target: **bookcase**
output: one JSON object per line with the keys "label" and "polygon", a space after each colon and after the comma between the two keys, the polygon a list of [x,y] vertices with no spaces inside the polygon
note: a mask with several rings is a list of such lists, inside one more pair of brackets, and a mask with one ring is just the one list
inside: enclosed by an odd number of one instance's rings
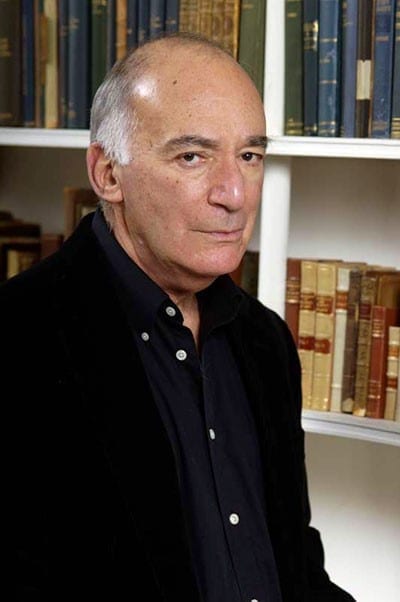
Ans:
{"label": "bookcase", "polygon": [[[259,299],[283,316],[284,308],[286,272],[286,257],[291,256],[337,257],[352,260],[361,260],[400,267],[400,142],[390,140],[283,137],[284,105],[284,0],[268,0],[266,22],[265,79],[264,96],[267,114],[269,143],[262,206],[251,246],[260,250],[259,285]],[[83,130],[47,130],[23,128],[0,128],[0,208],[10,208],[19,217],[41,221],[44,231],[61,231],[63,227],[63,186],[88,186],[85,167],[85,150],[89,142],[89,133]],[[400,424],[387,421],[320,412],[304,411],[303,424],[306,431],[316,435],[310,448],[311,459],[317,461],[321,453],[324,435],[332,435],[326,442],[330,454],[336,454],[340,444],[344,454],[361,455],[368,462],[372,454],[381,458],[383,463],[394,462],[395,446],[400,447]],[[392,482],[388,471],[382,478],[380,487],[385,488],[385,480]],[[338,483],[339,498],[343,499],[344,491]],[[398,521],[390,526],[393,532],[398,531]],[[387,444],[387,452],[380,446],[376,443]]]}

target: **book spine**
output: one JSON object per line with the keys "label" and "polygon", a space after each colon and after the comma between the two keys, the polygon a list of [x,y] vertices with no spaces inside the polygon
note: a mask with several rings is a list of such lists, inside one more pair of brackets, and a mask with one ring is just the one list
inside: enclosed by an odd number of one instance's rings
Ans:
{"label": "book spine", "polygon": [[89,120],[89,89],[88,85],[89,77],[89,5],[87,0],[69,0],[69,27],[68,31],[69,37],[68,43],[69,47],[68,56],[68,105],[67,128],[87,128]]}
{"label": "book spine", "polygon": [[116,60],[119,60],[125,57],[127,50],[127,0],[116,0]]}
{"label": "book spine", "polygon": [[165,11],[165,32],[169,34],[177,32],[179,29],[179,0],[166,0]]}
{"label": "book spine", "polygon": [[201,34],[210,39],[212,38],[212,0],[199,0],[199,30]]}
{"label": "book spine", "polygon": [[369,112],[371,95],[372,36],[373,4],[372,0],[359,0],[358,12],[357,53],[356,100],[356,137],[368,137]]}
{"label": "book spine", "polygon": [[68,46],[69,36],[68,31],[69,27],[68,4],[68,0],[58,0],[58,43],[59,47],[58,62],[58,95],[60,128],[67,128],[68,104]]}
{"label": "book spine", "polygon": [[[199,29],[200,17],[199,6],[200,0],[180,0],[179,19],[179,29],[181,32],[198,33]],[[213,4],[222,4],[219,0],[217,2],[213,2]],[[222,12],[221,14],[221,20],[222,18]]]}
{"label": "book spine", "polygon": [[149,8],[148,0],[138,0],[138,44],[140,45],[149,39],[150,17],[150,12]]}
{"label": "book spine", "polygon": [[91,92],[90,97],[93,98],[97,89],[103,80],[107,70],[107,5],[101,0],[92,0],[91,7]]}
{"label": "book spine", "polygon": [[396,139],[400,139],[400,0],[397,0],[396,9],[394,43],[394,54],[393,77],[392,105],[391,128],[391,138]]}
{"label": "book spine", "polygon": [[58,89],[58,17],[57,4],[52,0],[44,0],[44,12],[47,24],[47,47],[45,73],[44,108],[44,126],[47,128],[55,128],[59,127],[59,112]]}
{"label": "book spine", "polygon": [[354,404],[356,363],[356,358],[358,331],[358,322],[361,286],[361,270],[352,270],[350,276],[348,306],[345,341],[344,358],[342,386],[342,402],[341,411],[347,413],[352,413]]}
{"label": "book spine", "polygon": [[350,278],[351,269],[347,268],[341,268],[339,267],[337,271],[337,286],[335,296],[334,338],[333,351],[330,411],[342,412],[343,379],[345,348],[349,298]]}
{"label": "book spine", "polygon": [[300,296],[299,319],[298,350],[302,372],[302,386],[303,408],[310,409],[312,402],[312,382],[314,362],[315,328],[315,312],[317,277],[317,262],[305,260],[301,262]]}
{"label": "book spine", "polygon": [[22,60],[22,122],[25,127],[35,127],[34,75],[34,17],[33,4],[31,0],[22,0],[22,46],[21,50]]}
{"label": "book spine", "polygon": [[390,326],[399,324],[400,310],[374,305],[372,309],[371,348],[370,356],[371,354],[368,384],[367,406],[366,415],[371,418],[383,418],[385,410],[384,406],[386,387],[386,372],[388,345],[388,330]]}
{"label": "book spine", "polygon": [[21,78],[21,7],[19,1],[11,0],[3,0],[0,4],[0,80],[1,84],[0,89],[0,126],[16,126],[21,124],[22,111]]}
{"label": "book spine", "polygon": [[317,288],[315,322],[315,335],[314,360],[312,390],[312,401],[311,408],[316,410],[329,411],[330,407],[330,389],[332,370],[333,347],[334,341],[335,309],[335,298],[337,271],[335,264],[319,263],[317,267]]}
{"label": "book spine", "polygon": [[[400,383],[397,390],[396,406],[395,415],[395,420],[396,422],[400,422]],[[398,369],[399,379],[400,377],[400,356],[399,354],[398,363]]]}
{"label": "book spine", "polygon": [[239,29],[240,13],[240,0],[225,0],[224,6],[223,29],[223,46],[236,60],[238,56]]}
{"label": "book spine", "polygon": [[370,129],[370,135],[375,138],[389,138],[390,134],[393,67],[394,31],[395,9],[395,0],[376,0],[373,39],[374,39],[373,58],[373,84],[371,108]]}
{"label": "book spine", "polygon": [[300,301],[300,291],[301,269],[301,260],[297,258],[288,258],[287,261],[286,287],[285,304],[285,318],[297,347],[298,344],[299,317]]}
{"label": "book spine", "polygon": [[340,0],[320,0],[320,26],[319,49],[319,86],[318,109],[318,136],[336,136],[339,134],[340,112],[340,69],[341,5]]}
{"label": "book spine", "polygon": [[396,412],[396,404],[399,381],[400,339],[400,326],[389,326],[388,341],[388,348],[386,368],[386,388],[385,407],[384,418],[388,420],[395,420]]}
{"label": "book spine", "polygon": [[263,99],[264,76],[264,58],[265,36],[265,24],[266,0],[255,0],[247,2],[243,2],[241,6],[240,26],[238,61],[252,79],[256,86],[261,97]]}
{"label": "book spine", "polygon": [[[223,34],[224,28],[224,0],[213,0],[212,7],[212,32],[211,39],[222,46],[224,42]],[[198,31],[199,23],[196,18],[199,18],[198,12],[196,17],[196,13],[197,9],[195,8],[192,14],[191,18],[193,25],[193,31]],[[192,6],[196,6],[198,2],[191,2]]]}
{"label": "book spine", "polygon": [[137,11],[137,0],[128,0],[127,5],[127,50],[133,49],[137,47],[138,43],[138,37],[137,39],[138,31],[138,27],[137,20],[138,16]]}
{"label": "book spine", "polygon": [[115,62],[116,58],[116,0],[107,0],[107,24],[106,26],[107,30],[106,53],[106,70],[109,71],[112,67]]}
{"label": "book spine", "polygon": [[150,39],[154,39],[160,36],[164,32],[165,24],[165,7],[164,0],[150,0]]}
{"label": "book spine", "polygon": [[303,135],[303,54],[302,50],[303,46],[303,26],[302,3],[300,0],[286,0],[285,5],[285,111],[285,135]]}
{"label": "book spine", "polygon": [[355,137],[356,131],[356,105],[357,41],[358,0],[346,0],[342,6],[342,38],[343,42],[342,51],[342,108],[341,129],[340,134],[344,137]]}
{"label": "book spine", "polygon": [[318,0],[304,0],[303,11],[303,50],[304,72],[304,87],[303,92],[304,114],[304,135],[309,136],[315,136],[318,132],[318,47],[319,25],[319,7]]}

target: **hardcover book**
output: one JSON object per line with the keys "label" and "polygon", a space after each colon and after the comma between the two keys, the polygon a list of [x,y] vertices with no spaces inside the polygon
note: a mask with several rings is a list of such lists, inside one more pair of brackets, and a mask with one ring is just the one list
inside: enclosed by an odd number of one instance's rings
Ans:
{"label": "hardcover book", "polygon": [[341,67],[340,61],[341,51],[341,4],[340,0],[320,0],[320,11],[319,22],[320,26],[319,45],[319,84],[318,107],[318,136],[338,136],[340,123],[340,98],[341,94],[340,89],[341,77],[340,79]]}
{"label": "hardcover book", "polygon": [[64,237],[65,239],[69,237],[75,229],[82,217],[95,210],[98,204],[98,198],[92,189],[69,187],[64,187]]}
{"label": "hardcover book", "polygon": [[318,51],[319,25],[319,4],[318,0],[304,0],[303,13],[303,49],[304,71],[304,84],[303,88],[304,98],[304,135],[309,136],[314,136],[318,134]]}
{"label": "hardcover book", "polygon": [[302,3],[298,0],[286,0],[285,5],[285,111],[285,134],[299,136],[303,135],[303,128],[304,124],[303,117],[303,26]]}
{"label": "hardcover book", "polygon": [[384,418],[388,420],[395,420],[396,414],[397,393],[398,393],[400,373],[399,372],[400,350],[400,326],[389,326],[388,335],[388,349],[386,367],[386,390],[385,405]]}
{"label": "hardcover book", "polygon": [[359,0],[358,15],[357,56],[357,81],[356,104],[356,137],[367,137],[369,124],[369,111],[371,95],[371,73],[372,51],[372,34],[373,0]]}
{"label": "hardcover book", "polygon": [[255,84],[260,95],[263,99],[264,87],[264,58],[265,36],[265,22],[266,0],[253,0],[251,1],[243,2],[241,6],[239,45],[238,58],[240,65],[244,68]]}

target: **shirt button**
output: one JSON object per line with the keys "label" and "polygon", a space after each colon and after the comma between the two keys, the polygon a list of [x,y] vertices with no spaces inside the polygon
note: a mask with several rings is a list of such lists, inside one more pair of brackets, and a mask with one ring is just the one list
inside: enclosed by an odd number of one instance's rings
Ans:
{"label": "shirt button", "polygon": [[249,602],[260,602],[256,599],[251,599],[251,601]]}
{"label": "shirt button", "polygon": [[148,333],[146,332],[142,332],[141,335],[142,340],[146,342],[149,341],[150,337]]}
{"label": "shirt button", "polygon": [[176,352],[176,358],[181,361],[184,361],[187,357],[187,352],[181,349]]}
{"label": "shirt button", "polygon": [[165,310],[167,315],[170,317],[174,317],[176,314],[176,310],[171,306],[167,306]]}
{"label": "shirt button", "polygon": [[232,525],[236,525],[238,524],[240,519],[239,518],[238,514],[234,513],[232,513],[229,517],[229,519]]}
{"label": "shirt button", "polygon": [[211,427],[209,430],[209,435],[211,440],[215,440],[216,437],[215,432]]}

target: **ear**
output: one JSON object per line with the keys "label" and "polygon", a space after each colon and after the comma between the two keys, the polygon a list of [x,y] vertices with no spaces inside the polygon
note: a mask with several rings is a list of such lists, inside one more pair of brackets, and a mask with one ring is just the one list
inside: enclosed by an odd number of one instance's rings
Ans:
{"label": "ear", "polygon": [[123,196],[118,177],[115,174],[114,166],[112,160],[106,157],[102,148],[97,143],[93,143],[89,147],[86,154],[87,171],[91,185],[97,196],[112,203],[117,203],[123,201]]}

